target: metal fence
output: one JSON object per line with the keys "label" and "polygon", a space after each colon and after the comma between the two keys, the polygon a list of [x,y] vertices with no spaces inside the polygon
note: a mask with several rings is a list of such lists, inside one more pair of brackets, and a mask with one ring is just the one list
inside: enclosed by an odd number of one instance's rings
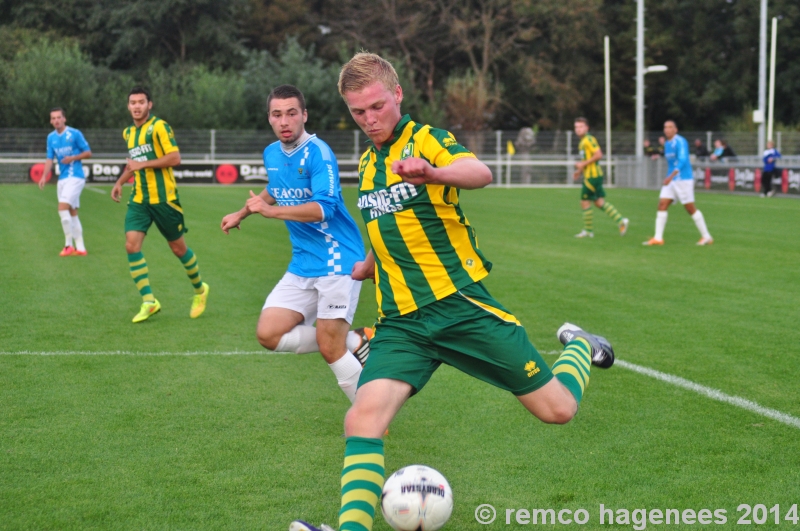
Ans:
{"label": "metal fence", "polygon": [[[492,169],[496,184],[510,186],[530,185],[573,186],[572,176],[578,156],[578,140],[572,132],[540,132],[526,138],[518,131],[456,131],[458,141],[472,151]],[[260,178],[261,154],[265,146],[276,140],[270,130],[177,130],[175,134],[188,175],[197,170],[214,183],[214,174],[221,165],[235,166],[240,181]],[[30,182],[33,164],[45,160],[47,129],[0,129],[0,182]],[[633,155],[634,132],[613,132],[613,157],[610,162],[609,184],[613,186],[654,189],[658,188],[666,173],[664,158],[637,160]],[[698,137],[705,143],[724,137],[740,156],[736,159],[722,163],[711,163],[706,160],[694,161],[697,171],[710,172],[715,180],[730,179],[730,171],[754,175],[762,162],[755,152],[758,135],[746,133],[682,132],[691,144]],[[87,161],[87,169],[95,182],[109,182],[117,175],[126,156],[121,130],[89,129],[83,131],[92,148],[93,158]],[[359,131],[320,131],[317,135],[330,145],[339,160],[343,182],[353,181],[357,176],[356,168],[358,159],[365,148],[365,135]],[[778,132],[776,136],[778,147],[784,155],[781,165],[793,172],[800,171],[800,132]],[[605,148],[605,135],[601,131],[597,135],[600,145]],[[658,132],[647,133],[656,144]],[[604,168],[609,168],[608,160],[603,161]],[[184,182],[200,182],[189,178]]]}
{"label": "metal fence", "polygon": [[[522,155],[552,155],[570,158],[577,154],[578,138],[570,131],[546,131],[535,133],[532,139],[522,139],[520,131],[455,131],[456,139],[480,157],[497,157],[506,155],[509,141],[515,146],[516,153]],[[176,130],[175,135],[183,156],[206,159],[259,156],[266,145],[276,140],[270,130]],[[43,156],[46,150],[46,138],[51,129],[0,129],[0,158]],[[692,146],[696,139],[701,139],[709,148],[715,139],[725,139],[739,156],[757,156],[757,133],[682,132]],[[329,144],[339,158],[357,158],[364,150],[365,135],[361,131],[345,130],[341,131],[318,131],[318,136]],[[91,145],[95,156],[124,156],[125,148],[120,129],[87,129],[82,131]],[[777,148],[785,155],[800,155],[800,132],[779,132],[775,135]],[[619,155],[634,155],[635,132],[613,132],[612,137],[612,153]],[[655,146],[658,142],[659,132],[648,132],[646,136]],[[603,149],[606,145],[604,131],[594,133]]]}

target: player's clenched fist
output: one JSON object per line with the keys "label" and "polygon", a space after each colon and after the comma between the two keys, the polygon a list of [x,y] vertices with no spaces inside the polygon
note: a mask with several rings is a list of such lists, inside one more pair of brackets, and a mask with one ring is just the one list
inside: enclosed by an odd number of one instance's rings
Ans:
{"label": "player's clenched fist", "polygon": [[425,160],[417,157],[413,157],[393,162],[391,170],[405,181],[415,185],[422,185],[430,182],[434,179],[435,171],[433,167]]}
{"label": "player's clenched fist", "polygon": [[270,205],[259,195],[254,194],[252,190],[248,193],[250,193],[250,198],[246,202],[246,207],[250,213],[259,213],[265,217],[269,217],[269,213]]}

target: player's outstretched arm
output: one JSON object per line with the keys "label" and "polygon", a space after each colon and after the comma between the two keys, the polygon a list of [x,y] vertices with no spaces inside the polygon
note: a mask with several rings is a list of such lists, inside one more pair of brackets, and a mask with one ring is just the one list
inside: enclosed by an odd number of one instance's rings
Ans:
{"label": "player's outstretched arm", "polygon": [[[221,223],[221,229],[225,234],[229,234],[229,231],[235,228],[240,230],[240,223],[253,212],[249,210],[247,202],[239,211],[224,216]],[[251,190],[251,199],[255,197],[259,198],[269,205],[277,203],[276,201],[265,189],[256,197]]]}
{"label": "player's outstretched arm", "polygon": [[49,175],[52,170],[53,166],[53,161],[49,158],[45,163],[43,171],[41,178],[38,183],[39,189],[43,190],[45,185],[47,176]]}
{"label": "player's outstretched arm", "polygon": [[375,261],[373,252],[370,249],[364,261],[356,262],[351,272],[351,277],[355,280],[362,281],[368,279],[375,279]]}
{"label": "player's outstretched arm", "polygon": [[260,195],[256,196],[251,190],[250,192],[251,197],[247,201],[245,208],[251,213],[258,213],[265,217],[269,218],[280,219],[285,221],[310,222],[318,222],[324,220],[324,215],[323,210],[320,204],[314,201],[299,205],[285,206],[279,206],[273,205],[276,201],[270,197],[272,204],[267,201]]}
{"label": "player's outstretched arm", "polygon": [[464,158],[458,159],[448,166],[434,168],[425,160],[414,156],[403,160],[395,161],[392,165],[392,172],[398,175],[405,181],[415,185],[430,184],[441,184],[464,189],[475,189],[484,187],[491,183],[493,179],[491,171],[486,165],[474,158]]}

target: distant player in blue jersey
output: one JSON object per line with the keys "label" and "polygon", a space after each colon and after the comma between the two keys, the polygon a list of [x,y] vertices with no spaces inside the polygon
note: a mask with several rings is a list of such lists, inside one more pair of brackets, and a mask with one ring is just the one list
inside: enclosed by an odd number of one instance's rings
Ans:
{"label": "distant player in blue jersey", "polygon": [[55,130],[47,136],[47,159],[39,186],[42,190],[53,167],[53,159],[57,160],[59,167],[57,190],[58,210],[65,238],[65,246],[60,253],[61,257],[74,255],[83,256],[87,254],[83,238],[82,226],[78,214],[80,196],[85,184],[85,177],[81,160],[91,157],[91,150],[81,131],[66,125],[66,117],[63,108],[53,108],[50,113],[50,122]]}
{"label": "distant player in blue jersey", "polygon": [[266,299],[257,327],[257,338],[264,347],[273,351],[301,353],[320,352],[337,378],[339,386],[350,400],[354,400],[359,377],[368,352],[371,328],[349,331],[357,306],[361,284],[350,276],[354,264],[365,259],[363,240],[355,222],[346,209],[342,197],[336,157],[326,143],[305,131],[307,116],[303,94],[295,86],[284,85],[274,88],[268,97],[269,121],[279,141],[266,147],[263,157],[269,183],[259,195],[252,193],[242,210],[223,217],[221,228],[226,234],[250,214],[258,213],[265,217],[284,220],[288,229],[293,250],[288,270]]}
{"label": "distant player in blue jersey", "polygon": [[779,170],[776,168],[777,160],[782,157],[779,151],[775,149],[774,142],[768,140],[766,148],[767,147],[763,154],[763,158],[764,166],[761,179],[762,189],[762,197],[772,197],[776,191],[772,187],[772,179],[779,174]]}
{"label": "distant player in blue jersey", "polygon": [[703,215],[694,205],[694,179],[689,156],[689,146],[685,138],[678,134],[678,129],[675,121],[669,120],[664,123],[664,131],[667,140],[665,144],[665,157],[668,163],[668,174],[661,189],[656,222],[655,236],[642,244],[647,245],[664,245],[663,235],[668,215],[667,211],[672,202],[679,200],[693,219],[701,235],[697,245],[709,245],[713,243],[713,239],[708,231]]}

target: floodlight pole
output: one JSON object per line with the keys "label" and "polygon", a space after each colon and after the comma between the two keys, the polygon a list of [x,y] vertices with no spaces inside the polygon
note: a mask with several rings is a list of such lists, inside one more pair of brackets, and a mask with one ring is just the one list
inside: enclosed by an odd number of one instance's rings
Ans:
{"label": "floodlight pole", "polygon": [[612,151],[611,132],[611,94],[610,71],[610,43],[609,36],[604,36],[604,43],[605,69],[605,103],[606,125],[606,163],[608,183],[610,185],[612,181],[611,164]]}
{"label": "floodlight pole", "polygon": [[772,20],[772,35],[771,48],[770,69],[769,92],[769,109],[767,131],[767,140],[772,142],[773,138],[774,114],[775,86],[776,49],[777,39],[777,26],[778,20],[775,16]]}
{"label": "floodlight pole", "polygon": [[761,121],[758,125],[758,154],[764,153],[765,148],[765,126],[764,119],[766,112],[766,95],[767,73],[767,34],[768,0],[760,0],[760,29],[759,52],[758,111],[760,111]]}
{"label": "floodlight pole", "polygon": [[644,0],[637,0],[636,41],[636,138],[635,153],[638,159],[643,159],[644,155],[643,143],[644,139],[644,64]]}

